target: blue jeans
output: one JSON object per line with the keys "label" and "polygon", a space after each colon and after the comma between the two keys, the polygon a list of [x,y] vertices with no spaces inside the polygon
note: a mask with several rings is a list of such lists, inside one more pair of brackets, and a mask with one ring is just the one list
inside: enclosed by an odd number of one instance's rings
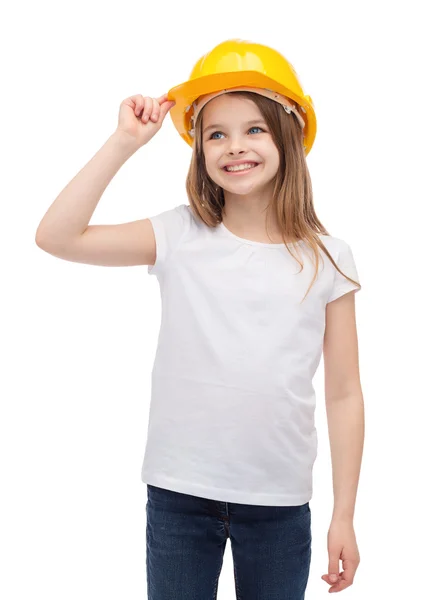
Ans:
{"label": "blue jeans", "polygon": [[260,506],[218,501],[168,490],[147,484],[148,500],[146,506],[146,556],[148,600],[216,600],[218,585],[227,539],[230,538],[234,569],[234,577],[237,600],[304,600],[309,573],[311,556],[311,516],[309,503],[298,506]]}

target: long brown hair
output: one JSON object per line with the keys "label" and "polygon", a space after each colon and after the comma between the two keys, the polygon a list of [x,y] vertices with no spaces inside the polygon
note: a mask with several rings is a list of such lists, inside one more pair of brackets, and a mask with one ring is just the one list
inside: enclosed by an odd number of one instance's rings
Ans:
{"label": "long brown hair", "polygon": [[[229,93],[250,99],[256,104],[266,122],[279,153],[280,167],[275,178],[272,198],[268,208],[275,217],[284,242],[288,240],[287,248],[293,257],[288,244],[303,240],[314,253],[316,261],[315,275],[302,301],[304,300],[317,277],[320,257],[318,247],[323,251],[337,270],[351,282],[361,287],[359,283],[350,278],[339,269],[318,234],[330,235],[315,213],[311,180],[303,147],[304,135],[299,123],[293,114],[288,114],[280,104],[263,96],[250,92],[242,91]],[[186,189],[190,204],[197,217],[210,227],[216,227],[222,220],[222,210],[225,204],[224,190],[211,179],[206,169],[202,145],[203,139],[202,133],[203,109],[196,120],[192,157],[186,181]],[[294,256],[299,263],[302,271],[303,263]]]}

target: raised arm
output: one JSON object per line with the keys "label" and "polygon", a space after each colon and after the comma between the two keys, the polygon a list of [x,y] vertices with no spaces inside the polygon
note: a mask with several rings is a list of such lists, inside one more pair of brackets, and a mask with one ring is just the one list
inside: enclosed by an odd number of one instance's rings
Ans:
{"label": "raised arm", "polygon": [[155,241],[153,229],[149,218],[127,223],[112,225],[88,225],[93,213],[106,188],[121,166],[142,146],[146,144],[161,127],[164,118],[172,104],[165,95],[155,99],[138,95],[127,99],[120,105],[119,124],[116,130],[83,169],[69,182],[49,208],[37,228],[35,240],[37,245],[50,254],[69,261],[108,266],[122,266],[146,264],[155,264]]}

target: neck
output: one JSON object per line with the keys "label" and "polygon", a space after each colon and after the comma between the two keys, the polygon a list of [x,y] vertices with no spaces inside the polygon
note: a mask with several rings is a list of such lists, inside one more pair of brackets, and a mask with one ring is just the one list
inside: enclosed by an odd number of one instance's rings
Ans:
{"label": "neck", "polygon": [[278,225],[275,215],[269,213],[269,206],[262,206],[262,203],[256,204],[241,202],[228,202],[225,199],[225,205],[222,211],[222,220],[224,225],[233,233],[243,238],[268,243],[280,243],[292,241],[282,239],[282,231]]}

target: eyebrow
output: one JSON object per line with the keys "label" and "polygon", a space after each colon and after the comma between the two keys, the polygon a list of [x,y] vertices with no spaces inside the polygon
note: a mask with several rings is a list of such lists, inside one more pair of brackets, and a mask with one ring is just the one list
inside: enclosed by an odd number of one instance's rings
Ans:
{"label": "eyebrow", "polygon": [[[258,118],[246,122],[245,124],[248,125],[250,125],[258,123],[265,124],[265,122],[262,118]],[[204,134],[207,130],[214,128],[224,128],[224,125],[218,124],[214,124],[207,126],[203,131]]]}

